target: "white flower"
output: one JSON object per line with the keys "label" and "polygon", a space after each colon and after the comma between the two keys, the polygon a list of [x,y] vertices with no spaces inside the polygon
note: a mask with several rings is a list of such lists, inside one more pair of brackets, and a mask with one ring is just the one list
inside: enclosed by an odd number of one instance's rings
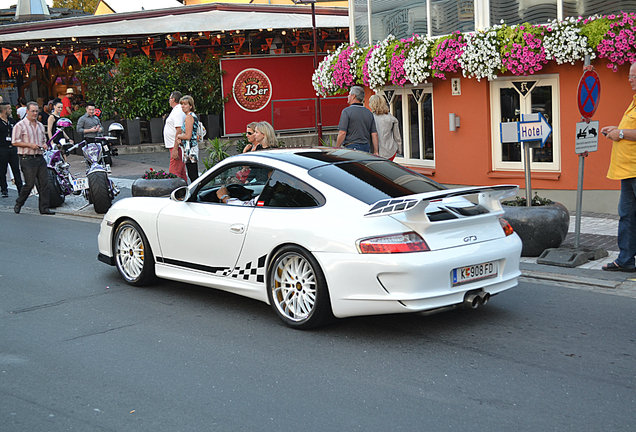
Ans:
{"label": "white flower", "polygon": [[367,60],[369,87],[375,90],[379,89],[385,85],[386,85],[388,78],[388,66],[386,53],[386,49],[390,43],[395,42],[396,38],[392,35],[388,35],[387,38],[382,41],[371,50]]}
{"label": "white flower", "polygon": [[458,60],[464,76],[469,78],[474,77],[479,81],[482,77],[492,79],[496,78],[496,72],[502,69],[502,62],[499,49],[499,45],[497,41],[497,30],[502,26],[494,26],[490,28],[482,31],[468,33],[465,35],[466,45],[462,54]]}
{"label": "white flower", "polygon": [[583,61],[588,54],[592,60],[596,57],[594,50],[588,46],[587,37],[581,34],[577,18],[570,17],[560,21],[554,20],[547,25],[549,30],[542,40],[546,55],[546,59],[555,61],[559,64],[569,63],[573,64],[577,61]]}
{"label": "white flower", "polygon": [[428,54],[429,48],[433,45],[435,40],[431,38],[419,36],[416,36],[413,41],[413,45],[408,52],[404,63],[405,75],[406,79],[415,85],[425,82],[430,75],[430,65],[428,59]]}

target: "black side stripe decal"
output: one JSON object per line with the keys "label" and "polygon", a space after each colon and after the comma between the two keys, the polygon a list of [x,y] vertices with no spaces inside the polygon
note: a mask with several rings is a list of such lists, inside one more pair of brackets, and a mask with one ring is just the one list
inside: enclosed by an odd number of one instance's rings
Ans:
{"label": "black side stripe decal", "polygon": [[157,262],[173,265],[206,272],[211,273],[218,276],[227,276],[231,271],[231,267],[215,267],[192,263],[173,259],[160,257],[156,257]]}

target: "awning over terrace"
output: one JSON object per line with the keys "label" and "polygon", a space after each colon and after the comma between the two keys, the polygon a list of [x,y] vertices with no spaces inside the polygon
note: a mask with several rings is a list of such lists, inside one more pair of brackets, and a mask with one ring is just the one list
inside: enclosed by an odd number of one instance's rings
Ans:
{"label": "awning over terrace", "polygon": [[[74,38],[101,38],[142,35],[166,34],[180,32],[213,32],[243,30],[274,29],[304,29],[312,27],[312,16],[310,7],[230,4],[210,4],[137,12],[81,17],[33,22],[0,26],[0,43],[6,44],[45,40],[61,40]],[[316,27],[321,28],[349,28],[348,10],[342,8],[316,8]]]}

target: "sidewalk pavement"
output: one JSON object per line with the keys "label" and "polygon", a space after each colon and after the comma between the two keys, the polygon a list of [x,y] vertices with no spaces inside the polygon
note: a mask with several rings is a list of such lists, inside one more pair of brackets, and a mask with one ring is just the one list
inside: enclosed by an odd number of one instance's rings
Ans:
{"label": "sidewalk pavement", "polygon": [[[622,292],[630,296],[636,296],[636,273],[608,272],[600,270],[602,265],[615,259],[618,254],[617,235],[618,215],[583,212],[581,216],[580,247],[591,249],[601,248],[608,251],[608,257],[586,263],[575,268],[568,268],[536,263],[536,258],[522,257],[521,266],[523,277],[532,280],[543,280],[567,283],[593,288],[608,288],[617,293]],[[120,146],[119,155],[113,158],[111,178],[122,191],[115,199],[116,200],[131,196],[131,186],[134,180],[140,177],[149,168],[167,170],[169,163],[169,154],[162,144],[149,144],[137,146]],[[103,216],[96,214],[92,206],[88,206],[83,196],[67,196],[64,204],[54,210],[60,214],[99,219]],[[69,159],[73,174],[84,175],[84,164],[82,156],[70,155]],[[571,213],[569,231],[562,247],[573,248],[575,243],[575,215]],[[17,194],[14,186],[10,186],[9,198],[0,198],[0,207],[8,208],[12,211]],[[37,198],[30,197],[23,208],[23,212],[37,213]],[[199,162],[199,169],[203,171],[203,165]]]}

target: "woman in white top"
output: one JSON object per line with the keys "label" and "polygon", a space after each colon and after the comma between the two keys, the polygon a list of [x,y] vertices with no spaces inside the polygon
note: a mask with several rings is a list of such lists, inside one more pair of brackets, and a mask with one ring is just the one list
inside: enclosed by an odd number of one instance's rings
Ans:
{"label": "woman in white top", "polygon": [[398,121],[394,116],[390,114],[388,106],[384,97],[377,95],[372,95],[369,100],[369,106],[374,115],[378,135],[379,153],[380,156],[393,161],[398,151],[401,151],[402,143]]}

